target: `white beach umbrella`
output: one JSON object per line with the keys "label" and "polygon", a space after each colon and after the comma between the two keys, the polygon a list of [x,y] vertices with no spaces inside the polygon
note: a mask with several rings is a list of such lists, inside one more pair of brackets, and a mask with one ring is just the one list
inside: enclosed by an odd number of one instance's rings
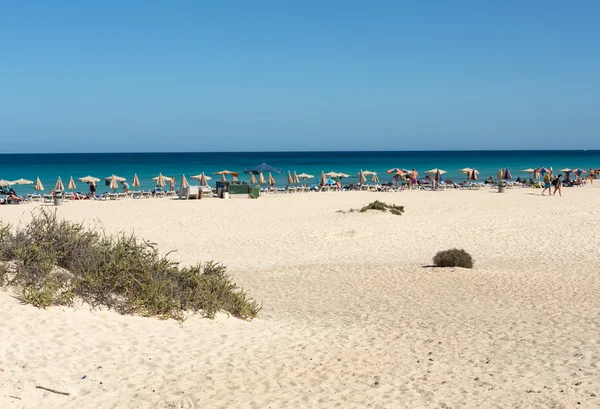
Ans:
{"label": "white beach umbrella", "polygon": [[108,179],[110,182],[109,187],[114,190],[118,189],[118,176],[114,175],[113,175]]}
{"label": "white beach umbrella", "polygon": [[372,177],[372,179],[371,179],[373,183],[379,183],[380,181],[378,177],[377,173],[373,172]]}
{"label": "white beach umbrella", "polygon": [[11,185],[22,185],[33,184],[34,182],[32,181],[21,178],[21,179],[16,180],[11,182]]}
{"label": "white beach umbrella", "polygon": [[314,175],[306,174],[307,173],[302,173],[297,175],[298,178],[301,179],[305,180],[310,178],[314,178]]}
{"label": "white beach umbrella", "polygon": [[440,169],[435,168],[430,170],[429,170],[423,173],[428,174],[432,174],[434,175],[438,173],[443,174],[448,173],[444,170],[442,170]]}
{"label": "white beach umbrella", "polygon": [[185,174],[182,174],[181,185],[182,188],[186,188],[189,187],[189,184],[185,176]]}
{"label": "white beach umbrella", "polygon": [[44,187],[39,177],[37,177],[35,185],[34,184],[34,189],[37,191],[43,191],[44,189]]}
{"label": "white beach umbrella", "polygon": [[110,176],[105,178],[105,180],[110,180],[114,179],[118,182],[127,180],[125,179],[127,178],[120,177],[113,174],[113,175]]}
{"label": "white beach umbrella", "polygon": [[458,171],[458,172],[468,174],[474,169],[467,167],[459,170]]}
{"label": "white beach umbrella", "polygon": [[293,183],[296,185],[300,183],[299,180],[298,176],[296,172],[297,171],[294,171],[293,176]]}
{"label": "white beach umbrella", "polygon": [[159,187],[163,187],[167,184],[166,183],[171,181],[171,178],[167,177],[165,177],[161,172],[158,176],[153,178],[154,181],[156,181],[156,185]]}
{"label": "white beach umbrella", "polygon": [[561,172],[572,172],[573,170],[569,168],[564,168],[559,170]]}
{"label": "white beach umbrella", "polygon": [[89,175],[78,179],[79,181],[87,183],[91,183],[93,182],[95,183],[100,182],[100,179],[92,176],[90,176]]}
{"label": "white beach umbrella", "polygon": [[287,176],[287,183],[290,185],[294,184],[294,181],[290,171],[288,171]]}
{"label": "white beach umbrella", "polygon": [[261,172],[259,173],[258,182],[259,184],[263,184],[265,183],[265,179],[263,173]]}
{"label": "white beach umbrella", "polygon": [[61,176],[59,176],[57,181],[55,185],[55,191],[64,191],[64,186],[62,181],[60,177]]}
{"label": "white beach umbrella", "polygon": [[[320,178],[320,184],[323,185],[327,184],[327,180],[326,176],[328,176],[322,171]],[[334,172],[329,172],[332,173]]]}
{"label": "white beach umbrella", "polygon": [[140,187],[141,185],[141,184],[137,175],[137,173],[135,173],[133,178],[132,185],[134,187]]}
{"label": "white beach umbrella", "polygon": [[340,175],[340,173],[332,171],[331,172],[325,173],[323,174],[326,176],[330,178],[339,177]]}
{"label": "white beach umbrella", "polygon": [[255,177],[253,173],[250,173],[250,183],[252,184],[256,184],[257,182]]}
{"label": "white beach umbrella", "polygon": [[268,181],[269,185],[274,185],[276,182],[274,178],[270,172],[269,171],[268,177]]}
{"label": "white beach umbrella", "polygon": [[361,170],[359,173],[359,183],[364,184],[367,180],[365,175],[363,171]]}
{"label": "white beach umbrella", "polygon": [[76,189],[76,185],[74,180],[72,176],[71,175],[67,188],[70,190],[74,190]]}

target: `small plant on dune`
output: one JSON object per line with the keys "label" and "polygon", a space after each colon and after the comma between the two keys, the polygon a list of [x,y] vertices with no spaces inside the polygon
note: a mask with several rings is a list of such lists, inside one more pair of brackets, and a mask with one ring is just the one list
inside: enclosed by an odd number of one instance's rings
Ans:
{"label": "small plant on dune", "polygon": [[6,262],[0,265],[0,278],[3,283],[19,287],[23,291],[20,299],[24,302],[43,308],[53,305],[69,305],[76,296],[93,306],[104,305],[121,313],[182,319],[185,311],[197,312],[212,319],[220,310],[243,320],[251,320],[257,316],[261,306],[245,294],[226,273],[226,266],[211,262],[183,268],[168,258],[169,254],[160,256],[154,244],[126,235],[111,237],[71,222],[57,219],[55,212],[43,210],[35,215],[32,220],[25,228],[12,233],[9,227],[0,224],[0,260],[9,261],[15,266],[11,275]]}
{"label": "small plant on dune", "polygon": [[464,250],[460,249],[451,249],[449,250],[441,251],[436,254],[433,259],[433,262],[436,267],[452,267],[473,268],[473,261],[471,255]]}
{"label": "small plant on dune", "polygon": [[337,212],[344,213],[348,212],[352,213],[357,211],[363,213],[369,210],[375,210],[384,212],[388,212],[388,210],[391,214],[398,215],[402,215],[404,212],[404,206],[393,205],[395,204],[390,205],[377,200],[365,206],[360,209],[351,209],[347,211],[343,211],[341,210]]}

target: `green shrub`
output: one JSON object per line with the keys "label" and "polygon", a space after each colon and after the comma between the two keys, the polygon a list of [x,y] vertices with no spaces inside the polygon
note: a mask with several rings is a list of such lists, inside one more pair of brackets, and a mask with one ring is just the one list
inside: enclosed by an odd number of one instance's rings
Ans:
{"label": "green shrub", "polygon": [[[369,210],[375,210],[384,212],[388,212],[388,210],[391,214],[398,215],[402,215],[404,212],[404,206],[392,205],[387,204],[383,202],[377,200],[365,206],[360,209],[351,209],[347,211],[348,212],[353,212],[358,211],[363,213]],[[347,213],[345,211],[341,210],[337,212],[343,213]]]}
{"label": "green shrub", "polygon": [[[227,275],[225,266],[212,262],[189,267],[181,267],[166,256],[160,256],[154,244],[126,235],[111,237],[70,221],[58,220],[55,212],[43,210],[33,215],[33,219],[25,228],[12,233],[6,226],[0,225],[0,260],[16,262],[16,271],[9,285],[19,286],[22,290],[21,301],[45,308],[51,305],[69,305],[74,297],[78,297],[94,306],[103,305],[125,314],[136,314],[183,320],[184,311],[197,312],[212,319],[220,310],[243,320],[250,320],[256,317],[261,308],[257,302],[249,298]],[[0,269],[1,281],[5,281],[8,269],[4,266]]]}
{"label": "green shrub", "polygon": [[434,265],[438,267],[452,267],[473,268],[473,262],[472,258],[465,250],[459,249],[452,249],[438,252],[434,257],[433,260]]}

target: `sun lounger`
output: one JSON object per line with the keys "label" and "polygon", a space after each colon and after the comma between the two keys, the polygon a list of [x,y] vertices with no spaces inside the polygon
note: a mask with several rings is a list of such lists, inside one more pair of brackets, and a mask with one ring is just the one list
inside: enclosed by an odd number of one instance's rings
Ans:
{"label": "sun lounger", "polygon": [[175,191],[167,191],[165,194],[166,197],[175,197],[177,195]]}
{"label": "sun lounger", "polygon": [[152,192],[150,191],[142,191],[140,197],[143,198],[152,198]]}
{"label": "sun lounger", "polygon": [[154,193],[154,197],[157,198],[164,198],[166,195],[167,194],[163,191],[157,191]]}
{"label": "sun lounger", "polygon": [[66,201],[67,200],[71,200],[69,201],[75,200],[75,196],[74,193],[70,192],[68,192],[63,195],[63,199]]}
{"label": "sun lounger", "polygon": [[117,193],[117,199],[124,199],[128,198],[128,194],[124,193]]}

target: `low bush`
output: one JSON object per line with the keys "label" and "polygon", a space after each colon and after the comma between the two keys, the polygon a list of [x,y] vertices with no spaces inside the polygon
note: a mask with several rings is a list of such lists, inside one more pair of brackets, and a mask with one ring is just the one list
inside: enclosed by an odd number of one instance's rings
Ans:
{"label": "low bush", "polygon": [[18,287],[22,290],[21,301],[40,307],[55,305],[70,305],[76,296],[93,306],[103,305],[125,314],[136,314],[181,320],[185,311],[197,312],[212,319],[220,310],[243,320],[250,320],[256,317],[262,306],[250,298],[231,279],[226,273],[226,266],[211,262],[184,268],[169,259],[169,254],[160,257],[155,244],[125,235],[112,237],[71,222],[57,219],[55,212],[40,210],[26,227],[13,233],[7,225],[0,225],[0,260],[12,262],[0,264],[0,283]]}
{"label": "low bush", "polygon": [[452,267],[473,268],[473,261],[471,256],[465,250],[459,249],[451,249],[449,250],[441,251],[436,254],[433,259],[434,265],[438,267]]}
{"label": "low bush", "polygon": [[[383,202],[377,200],[365,206],[360,209],[351,209],[347,212],[356,212],[354,211],[362,212],[366,212],[369,210],[375,210],[384,212],[388,212],[388,210],[391,214],[398,215],[402,215],[404,212],[404,206],[393,205],[395,204],[390,205]],[[337,211],[341,213],[346,213],[346,211],[339,210],[341,211]]]}

